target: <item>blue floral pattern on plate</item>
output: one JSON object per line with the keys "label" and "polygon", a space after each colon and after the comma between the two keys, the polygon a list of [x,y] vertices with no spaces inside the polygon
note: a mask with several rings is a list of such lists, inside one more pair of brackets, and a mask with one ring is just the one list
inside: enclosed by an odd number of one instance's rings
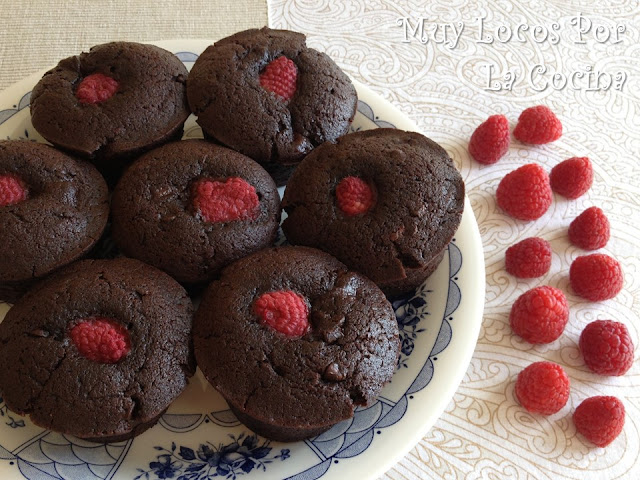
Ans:
{"label": "blue floral pattern on plate", "polygon": [[179,480],[202,480],[219,477],[235,480],[240,475],[248,474],[254,470],[266,471],[267,465],[277,459],[284,461],[290,457],[290,449],[281,449],[278,455],[271,456],[272,447],[269,446],[271,442],[267,440],[260,442],[257,436],[241,434],[237,437],[230,435],[232,442],[224,445],[220,444],[216,446],[210,443],[200,444],[196,450],[181,445],[179,449],[173,441],[169,450],[156,445],[155,449],[161,451],[154,461],[150,462],[148,470],[139,469],[139,473],[133,480],[156,478],[160,479],[175,478]]}
{"label": "blue floral pattern on plate", "polygon": [[[227,408],[216,411],[186,413],[166,413],[155,428],[135,439],[111,444],[98,444],[39,429],[18,415],[12,415],[0,397],[0,417],[6,421],[0,427],[0,473],[3,462],[12,467],[14,474],[31,480],[52,479],[110,479],[114,478],[200,480],[215,478],[259,478],[262,473],[300,461],[300,468],[286,469],[288,479],[313,480],[323,477],[331,467],[365,452],[385,430],[401,421],[409,408],[413,395],[426,387],[434,377],[436,357],[446,349],[452,338],[451,317],[460,304],[462,296],[456,278],[462,265],[462,253],[454,241],[448,246],[448,282],[443,316],[435,318],[432,303],[434,291],[424,285],[414,293],[392,301],[401,333],[402,347],[398,365],[398,373],[392,382],[403,382],[403,394],[383,395],[370,407],[357,409],[353,418],[337,425],[315,438],[293,444],[281,444],[260,438],[246,430]],[[360,99],[354,130],[381,127],[393,127],[392,123],[376,114],[372,105]],[[0,111],[0,128],[7,122],[14,121],[29,104],[30,92],[23,94],[10,108]],[[427,350],[416,355],[416,345],[429,333],[436,338]],[[234,430],[222,436],[227,441],[211,440],[201,433],[208,427],[217,433]],[[189,66],[198,57],[194,52],[179,52],[178,56]],[[142,463],[123,465],[136,448],[135,459],[146,458]],[[23,129],[24,134],[11,136],[31,139],[29,119]],[[10,432],[22,432],[18,440],[9,437]],[[438,295],[444,294],[438,283]]]}

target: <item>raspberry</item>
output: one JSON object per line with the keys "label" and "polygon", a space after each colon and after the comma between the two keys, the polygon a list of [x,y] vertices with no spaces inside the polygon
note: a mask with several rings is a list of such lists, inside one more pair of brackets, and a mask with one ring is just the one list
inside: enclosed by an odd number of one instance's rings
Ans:
{"label": "raspberry", "polygon": [[624,324],[610,320],[597,320],[587,325],[582,332],[579,341],[579,346],[586,364],[589,369],[598,374],[602,375],[621,376],[629,370],[633,363],[634,351],[634,346],[627,328]]}
{"label": "raspberry", "polygon": [[89,360],[99,363],[104,363],[111,364],[116,363],[130,351],[131,347],[129,333],[125,327],[113,319],[101,317],[93,317],[82,320],[71,329],[70,335],[74,344],[80,353]]}
{"label": "raspberry", "polygon": [[528,342],[534,344],[550,343],[560,337],[568,321],[569,315],[569,307],[565,296],[561,290],[550,286],[541,286],[532,289],[521,295],[513,304],[509,318],[511,327],[514,332]]}
{"label": "raspberry", "polygon": [[599,447],[604,447],[610,444],[620,433],[624,425],[625,417],[625,409],[623,404],[618,398],[610,396],[595,396],[586,399],[577,407],[573,415],[573,420],[577,430],[579,432],[590,441]]}
{"label": "raspberry", "polygon": [[11,205],[21,202],[27,198],[27,187],[17,176],[10,174],[0,175],[0,207]]}
{"label": "raspberry", "polygon": [[592,184],[594,175],[591,161],[586,157],[573,157],[561,162],[552,168],[550,175],[550,183],[553,191],[569,199],[574,199],[579,197],[588,191]]}
{"label": "raspberry", "polygon": [[353,216],[365,213],[372,207],[375,202],[375,193],[371,186],[363,180],[357,177],[350,176],[342,179],[336,187],[336,197],[339,209],[349,216]]}
{"label": "raspberry", "polygon": [[549,183],[549,177],[542,167],[536,164],[527,164],[509,173],[503,178],[498,186],[496,193],[498,205],[507,213],[515,218],[523,220],[534,220],[542,216],[548,209],[552,201],[552,192]]}
{"label": "raspberry", "polygon": [[599,208],[594,206],[587,209],[572,221],[569,227],[568,232],[569,240],[575,245],[586,250],[595,250],[604,247],[607,243],[610,237],[610,225],[608,220],[603,211]]}
{"label": "raspberry", "polygon": [[549,242],[539,237],[532,237],[523,240],[508,248],[505,254],[505,266],[507,272],[519,278],[530,278],[539,277],[545,274],[549,271],[551,263],[551,255],[552,251]]}
{"label": "raspberry", "polygon": [[514,130],[514,137],[524,143],[533,144],[544,144],[552,142],[558,139],[562,134],[562,124],[552,111],[547,107],[543,105],[526,108],[520,115],[516,126]]}
{"label": "raspberry", "polygon": [[489,117],[486,121],[479,125],[473,133],[469,142],[468,150],[471,156],[480,163],[485,164],[492,164],[497,162],[500,158],[506,154],[509,148],[510,138],[508,119],[503,115],[494,115]]}
{"label": "raspberry", "polygon": [[566,403],[569,397],[570,384],[568,376],[561,366],[552,362],[541,361],[532,364],[519,373],[515,387],[515,394],[521,405],[529,412],[549,415],[558,412]]}
{"label": "raspberry", "polygon": [[280,290],[262,294],[254,303],[254,311],[259,317],[262,324],[268,326],[285,335],[297,337],[304,335],[309,327],[309,308],[304,298],[300,295],[290,290]]}
{"label": "raspberry", "polygon": [[85,77],[78,86],[76,90],[76,96],[81,103],[94,104],[102,102],[112,97],[118,89],[118,82],[114,79],[100,73],[96,73]]}
{"label": "raspberry", "polygon": [[259,200],[255,188],[243,179],[238,177],[230,177],[224,182],[208,179],[200,179],[193,185],[192,194],[192,204],[206,222],[227,222],[237,220],[255,219],[259,214]]}
{"label": "raspberry", "polygon": [[590,254],[592,255],[581,256],[575,259],[571,265],[569,275],[571,285],[576,294],[591,301],[600,301],[610,299],[614,297],[621,291],[623,283],[623,276],[620,264],[613,258],[605,254]]}
{"label": "raspberry", "polygon": [[292,98],[296,90],[297,68],[294,62],[285,56],[280,56],[269,63],[259,75],[260,85],[266,90],[272,92],[286,102]]}

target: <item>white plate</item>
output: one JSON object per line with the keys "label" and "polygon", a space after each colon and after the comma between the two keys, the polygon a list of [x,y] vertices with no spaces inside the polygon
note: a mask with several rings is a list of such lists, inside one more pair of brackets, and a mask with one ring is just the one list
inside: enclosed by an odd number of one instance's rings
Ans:
{"label": "white plate", "polygon": [[[59,479],[136,479],[175,478],[181,480],[201,480],[213,478],[322,480],[352,478],[376,478],[389,468],[420,440],[446,407],[463,376],[473,353],[482,317],[485,278],[482,248],[478,228],[467,200],[461,225],[439,268],[415,294],[394,302],[403,340],[403,346],[398,371],[377,402],[367,409],[359,409],[352,420],[341,423],[322,435],[307,441],[288,444],[269,441],[256,436],[236,420],[221,397],[208,385],[199,372],[184,392],[155,427],[133,440],[111,444],[96,444],[44,430],[32,425],[29,419],[13,414],[0,399],[0,478]],[[0,138],[25,138],[43,141],[31,126],[28,109],[30,92],[42,74],[36,74],[0,93]],[[360,100],[353,128],[357,130],[393,126],[406,130],[416,130],[416,125],[396,109],[363,86],[356,83]],[[196,40],[161,41],[156,44],[176,53],[190,68],[200,52],[211,42]],[[202,134],[191,117],[185,129],[185,137],[197,137]],[[10,307],[0,302],[0,319]]]}

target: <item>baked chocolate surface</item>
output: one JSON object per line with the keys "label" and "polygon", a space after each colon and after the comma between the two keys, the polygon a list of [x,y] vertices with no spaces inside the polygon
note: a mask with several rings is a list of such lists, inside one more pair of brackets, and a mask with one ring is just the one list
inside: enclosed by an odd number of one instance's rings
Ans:
{"label": "baked chocolate surface", "polygon": [[[119,441],[136,435],[153,425],[168,406],[183,390],[195,369],[190,340],[193,310],[191,301],[182,287],[167,275],[134,259],[121,258],[113,260],[87,260],[75,263],[55,274],[31,290],[10,309],[0,327],[0,392],[8,407],[17,413],[30,415],[33,422],[41,427],[95,441]],[[97,363],[82,356],[71,340],[69,330],[80,320],[95,316],[113,318],[126,328],[130,335],[131,347],[130,353],[115,364]]]}
{"label": "baked chocolate surface", "polygon": [[[124,254],[140,259],[165,271],[181,282],[192,284],[210,280],[227,264],[262,248],[272,245],[276,238],[280,217],[280,199],[274,182],[265,170],[248,157],[224,147],[201,140],[186,140],[165,145],[144,155],[128,168],[116,187],[112,200],[112,234],[114,240]],[[202,178],[211,178],[220,181],[230,177],[242,178],[255,188],[260,204],[258,218],[223,222],[206,222],[191,205],[191,192],[194,182]]]}
{"label": "baked chocolate surface", "polygon": [[[316,146],[328,140],[334,140],[347,132],[356,111],[357,94],[350,80],[327,55],[306,46],[306,38],[303,34],[291,31],[264,28],[243,31],[218,41],[203,52],[192,68],[188,78],[187,89],[190,106],[204,132],[226,145],[249,156],[269,169],[268,164],[288,164],[297,163]],[[269,62],[284,55],[296,64],[298,71],[296,92],[288,104],[260,86],[259,75]]]}
{"label": "baked chocolate surface", "polygon": [[[57,66],[46,73],[34,88],[31,97],[31,121],[36,130],[47,140],[58,147],[98,162],[139,153],[181,135],[183,125],[189,114],[186,93],[186,80],[188,72],[182,62],[170,52],[155,46],[131,42],[112,42],[95,46],[88,52],[61,60]],[[111,98],[96,104],[82,104],[76,96],[76,88],[86,76],[99,73],[115,79],[119,84],[116,92]]]}
{"label": "baked chocolate surface", "polygon": [[0,245],[0,300],[15,301],[31,283],[35,279],[41,278],[58,268],[82,257],[97,243],[105,228],[109,213],[108,191],[104,180],[96,169],[89,163],[75,159],[47,145],[27,141],[9,140],[0,142],[0,175],[15,175],[26,185],[27,199],[11,205],[0,206],[0,222],[2,234]]}
{"label": "baked chocolate surface", "polygon": [[[372,280],[388,295],[395,295],[411,291],[421,284],[436,268],[460,223],[464,205],[464,183],[452,160],[441,146],[420,134],[392,129],[376,129],[347,134],[334,143],[328,142],[317,148],[301,162],[287,185],[282,204],[288,216],[283,223],[283,230],[289,242],[318,248],[335,256],[353,270],[361,272]],[[373,208],[363,214],[348,217],[337,207],[335,190],[340,181],[347,176],[356,176],[373,186],[376,198]]]}
{"label": "baked chocolate surface", "polygon": [[[383,294],[371,281],[361,275],[348,271],[344,265],[329,255],[314,249],[288,246],[266,249],[233,263],[224,270],[221,279],[212,283],[204,295],[194,322],[194,346],[199,367],[210,382],[225,398],[240,420],[261,435],[281,441],[295,441],[319,434],[338,422],[351,417],[356,406],[371,404],[395,371],[399,349],[398,326],[392,307]],[[311,329],[301,337],[290,337],[261,324],[253,309],[254,301],[264,293],[278,290],[292,290],[308,300]]]}

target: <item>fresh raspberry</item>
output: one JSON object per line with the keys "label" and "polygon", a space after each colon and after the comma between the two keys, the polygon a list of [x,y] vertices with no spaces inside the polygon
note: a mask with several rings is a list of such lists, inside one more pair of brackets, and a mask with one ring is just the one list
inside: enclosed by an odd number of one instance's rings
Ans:
{"label": "fresh raspberry", "polygon": [[94,104],[102,102],[112,97],[118,89],[118,82],[114,79],[100,73],[96,73],[86,77],[81,81],[76,90],[76,96],[81,103]]}
{"label": "fresh raspberry", "polygon": [[610,237],[610,225],[608,220],[603,211],[599,208],[594,206],[587,209],[572,221],[569,227],[568,232],[569,240],[575,245],[586,250],[595,250],[604,247],[607,243]]}
{"label": "fresh raspberry", "polygon": [[507,272],[519,278],[530,278],[539,277],[547,273],[550,268],[552,251],[549,242],[539,237],[530,237],[519,242],[508,248],[505,253],[505,266]]}
{"label": "fresh raspberry", "polygon": [[0,207],[11,205],[21,202],[27,198],[27,187],[17,176],[10,174],[0,175]]}
{"label": "fresh raspberry", "polygon": [[621,267],[618,261],[611,257],[605,254],[592,254],[578,257],[572,262],[569,273],[570,283],[575,293],[580,296],[591,301],[600,301],[610,299],[614,297],[621,291],[623,284],[623,275]]}
{"label": "fresh raspberry", "polygon": [[589,369],[598,374],[603,375],[620,376],[626,373],[632,365],[634,354],[634,346],[627,328],[624,324],[610,320],[597,320],[587,325],[582,332],[579,341],[579,346],[586,364]]}
{"label": "fresh raspberry", "polygon": [[294,62],[285,56],[280,56],[269,63],[259,75],[260,85],[266,90],[272,92],[286,102],[292,98],[296,90],[297,68]]}
{"label": "fresh raspberry", "polygon": [[511,327],[514,332],[528,342],[534,344],[541,344],[553,342],[562,334],[569,318],[569,307],[564,293],[559,289],[549,286],[540,286],[527,291],[516,300],[512,306],[509,318]]}
{"label": "fresh raspberry", "polygon": [[479,125],[473,133],[469,142],[468,150],[471,156],[480,163],[485,164],[492,164],[497,162],[500,158],[506,154],[509,148],[510,138],[508,119],[503,115],[494,115],[489,117],[486,121]]}
{"label": "fresh raspberry", "polygon": [[592,184],[594,175],[591,160],[587,157],[573,157],[561,162],[552,168],[550,175],[550,183],[553,191],[569,199],[574,199],[581,196],[588,191]]}
{"label": "fresh raspberry", "polygon": [[70,335],[74,344],[80,353],[89,360],[99,363],[104,363],[111,364],[116,363],[125,356],[127,355],[131,348],[129,333],[123,325],[113,319],[101,317],[94,317],[83,319],[70,330]]}
{"label": "fresh raspberry", "polygon": [[304,335],[309,327],[309,308],[304,298],[300,295],[290,290],[281,290],[264,293],[254,302],[254,311],[259,317],[261,323],[270,327],[288,336],[298,337]]}
{"label": "fresh raspberry", "polygon": [[348,216],[353,216],[365,213],[372,207],[375,202],[375,194],[371,186],[366,182],[360,178],[351,176],[342,179],[336,187],[336,196],[338,207]]}
{"label": "fresh raspberry", "polygon": [[611,396],[595,396],[586,399],[577,407],[573,415],[573,420],[577,430],[579,432],[590,441],[599,447],[605,447],[611,443],[621,432],[623,428],[625,419],[625,409],[623,404],[618,398]]}
{"label": "fresh raspberry", "polygon": [[536,164],[527,164],[511,172],[504,177],[499,184],[496,193],[498,205],[507,213],[515,218],[522,220],[534,220],[542,216],[550,207],[552,200],[552,192],[549,183],[549,177],[542,167]]}
{"label": "fresh raspberry", "polygon": [[569,379],[563,368],[559,365],[551,362],[542,361],[533,363],[519,373],[515,387],[515,394],[521,405],[529,412],[549,415],[558,412],[566,403],[569,397],[570,385]]}
{"label": "fresh raspberry", "polygon": [[227,222],[237,220],[255,219],[259,214],[259,200],[255,188],[242,178],[236,177],[230,177],[224,182],[204,178],[199,180],[193,185],[192,194],[192,205],[206,222]]}
{"label": "fresh raspberry", "polygon": [[540,105],[525,109],[520,115],[516,126],[514,130],[514,137],[524,143],[533,144],[544,144],[552,142],[558,139],[562,134],[562,124],[548,106]]}

